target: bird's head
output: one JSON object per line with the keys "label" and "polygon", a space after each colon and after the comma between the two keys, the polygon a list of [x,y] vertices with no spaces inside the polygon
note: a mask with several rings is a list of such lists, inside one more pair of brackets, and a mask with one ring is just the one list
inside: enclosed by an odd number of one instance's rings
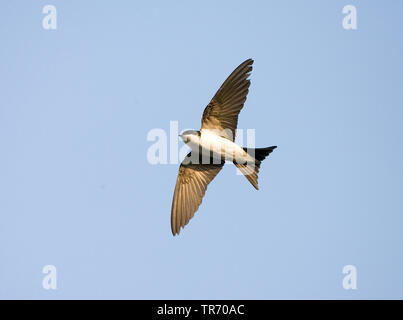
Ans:
{"label": "bird's head", "polygon": [[186,130],[182,132],[183,133],[178,136],[186,143],[188,143],[190,141],[197,139],[200,135],[200,131],[194,130]]}

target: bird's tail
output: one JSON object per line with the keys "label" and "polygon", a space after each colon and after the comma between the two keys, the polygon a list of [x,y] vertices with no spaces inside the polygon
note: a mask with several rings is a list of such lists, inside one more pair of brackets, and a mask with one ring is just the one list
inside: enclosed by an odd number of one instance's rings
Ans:
{"label": "bird's tail", "polygon": [[265,148],[257,148],[253,149],[249,148],[243,148],[248,154],[255,158],[255,163],[249,163],[239,164],[234,162],[235,165],[248,180],[252,184],[255,189],[258,189],[258,174],[260,167],[261,163],[273,150],[277,148],[277,146],[273,146]]}

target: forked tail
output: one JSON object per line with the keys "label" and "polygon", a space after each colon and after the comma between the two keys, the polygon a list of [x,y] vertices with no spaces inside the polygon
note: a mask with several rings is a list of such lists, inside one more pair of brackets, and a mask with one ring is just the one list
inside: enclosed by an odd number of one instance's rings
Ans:
{"label": "forked tail", "polygon": [[248,180],[258,191],[258,175],[261,163],[273,150],[277,148],[277,146],[272,146],[265,148],[257,148],[253,149],[249,148],[243,148],[248,154],[255,158],[255,163],[251,163],[239,164],[234,162],[235,165]]}

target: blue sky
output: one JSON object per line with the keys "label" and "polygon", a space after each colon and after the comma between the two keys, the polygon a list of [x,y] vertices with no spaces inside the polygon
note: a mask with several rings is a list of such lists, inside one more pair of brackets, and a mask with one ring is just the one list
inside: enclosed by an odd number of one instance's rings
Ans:
{"label": "blue sky", "polygon": [[[402,143],[403,75],[402,53],[403,4],[397,1],[149,1],[0,1],[0,150],[0,298],[71,299],[98,298],[147,299],[312,299],[403,298],[403,179]],[[230,166],[226,166],[209,186],[204,200],[194,218],[178,237],[172,237],[170,229],[171,201],[178,168],[176,164],[152,165],[147,162],[147,133],[154,128],[169,130],[169,121],[179,121],[179,129],[199,128],[202,111],[220,85],[235,67],[247,58],[255,59],[250,93],[239,118],[239,127],[256,129],[256,146],[279,146],[262,165],[259,177],[260,191],[256,190]],[[358,30],[344,30],[342,8],[350,3],[357,7]],[[47,3],[57,7],[57,30],[44,30],[42,9]],[[357,267],[357,290],[343,290],[343,268],[346,264]],[[57,269],[57,290],[44,290],[42,267],[53,264]]]}

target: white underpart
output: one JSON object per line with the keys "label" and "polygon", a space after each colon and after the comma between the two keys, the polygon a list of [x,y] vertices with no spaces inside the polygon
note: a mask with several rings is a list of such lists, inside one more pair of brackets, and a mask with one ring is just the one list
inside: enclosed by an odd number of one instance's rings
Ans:
{"label": "white underpart", "polygon": [[216,134],[212,130],[201,129],[201,136],[193,135],[187,135],[188,140],[187,144],[193,151],[199,152],[199,147],[201,147],[203,154],[208,155],[210,154],[210,150],[213,154],[213,158],[219,160],[224,158],[228,161],[234,161],[240,164],[250,163],[254,163],[255,159],[246,152],[241,147],[230,140],[222,137]]}

